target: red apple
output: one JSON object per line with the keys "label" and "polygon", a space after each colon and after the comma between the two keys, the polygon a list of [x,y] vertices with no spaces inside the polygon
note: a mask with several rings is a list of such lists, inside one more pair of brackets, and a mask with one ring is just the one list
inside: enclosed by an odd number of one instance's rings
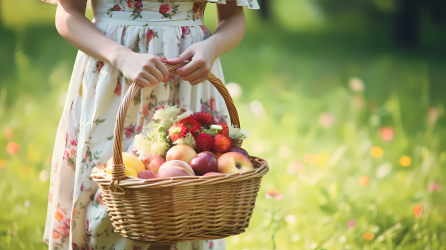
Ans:
{"label": "red apple", "polygon": [[198,154],[190,161],[190,165],[194,171],[197,175],[203,175],[209,172],[217,172],[218,170],[218,162],[215,156],[212,152],[206,151],[205,151]]}
{"label": "red apple", "polygon": [[160,166],[166,162],[162,157],[158,156],[150,155],[151,156],[143,155],[140,159],[143,163],[145,167],[146,170],[148,170],[158,173],[158,168],[159,170]]}
{"label": "red apple", "polygon": [[155,172],[148,170],[144,170],[138,173],[138,178],[143,179],[153,179],[157,178],[157,174]]}
{"label": "red apple", "polygon": [[244,149],[240,147],[236,146],[232,146],[226,151],[229,152],[236,152],[241,153],[247,157],[249,158],[249,156],[248,152]]}
{"label": "red apple", "polygon": [[209,172],[205,174],[202,176],[206,176],[219,175],[223,173],[213,172]]}
{"label": "red apple", "polygon": [[235,173],[248,171],[254,169],[254,167],[251,161],[244,155],[240,153],[236,152],[229,152],[222,155],[218,158],[218,172],[223,173]]}
{"label": "red apple", "polygon": [[192,168],[185,162],[178,160],[171,160],[173,161],[168,161],[161,166],[158,171],[158,177],[161,178],[173,177],[182,176],[195,176],[195,174]]}
{"label": "red apple", "polygon": [[185,144],[180,144],[175,146],[174,146],[168,150],[166,157],[167,162],[168,161],[175,160],[179,160],[188,163],[190,162],[192,158],[194,158],[197,154],[194,149],[190,146]]}

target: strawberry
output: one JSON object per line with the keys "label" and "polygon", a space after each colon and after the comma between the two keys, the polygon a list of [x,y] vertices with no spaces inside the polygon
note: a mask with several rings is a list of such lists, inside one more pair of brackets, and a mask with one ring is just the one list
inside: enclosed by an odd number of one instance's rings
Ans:
{"label": "strawberry", "polygon": [[213,152],[217,154],[221,154],[227,151],[232,145],[232,139],[228,136],[223,134],[219,134],[215,136],[214,141],[214,150]]}
{"label": "strawberry", "polygon": [[225,123],[227,122],[223,122],[216,124],[222,126],[223,129],[221,131],[217,130],[216,133],[218,134],[222,134],[228,136],[229,136],[229,129],[227,124]]}
{"label": "strawberry", "polygon": [[177,123],[173,125],[172,125],[170,129],[168,131],[169,136],[172,140],[174,143],[177,139],[181,138],[183,138],[186,136],[187,132],[187,126],[182,123]]}

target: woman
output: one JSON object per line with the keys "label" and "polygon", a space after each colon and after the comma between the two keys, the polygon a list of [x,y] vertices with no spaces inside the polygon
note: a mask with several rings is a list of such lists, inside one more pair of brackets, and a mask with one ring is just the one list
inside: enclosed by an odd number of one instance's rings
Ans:
{"label": "woman", "polygon": [[[116,0],[92,0],[94,22],[89,21],[85,16],[86,0],[59,0],[56,15],[56,27],[59,33],[79,50],[76,60],[64,109],[57,133],[52,162],[52,170],[48,209],[44,240],[49,245],[49,249],[114,249],[118,250],[153,249],[226,249],[224,240],[186,242],[167,246],[153,246],[124,239],[114,232],[97,185],[90,177],[92,168],[107,161],[112,156],[112,141],[116,115],[121,99],[133,81],[145,86],[134,99],[128,110],[125,125],[123,148],[131,153],[134,136],[152,119],[154,111],[170,103],[194,112],[210,112],[220,120],[228,120],[228,111],[220,94],[206,79],[210,72],[223,80],[219,56],[231,50],[242,40],[245,30],[245,19],[242,5],[252,9],[259,8],[256,0],[186,0],[173,1],[153,0],[148,1]],[[203,24],[203,15],[207,2],[217,2],[218,25],[213,36]],[[177,64],[187,60],[191,63],[173,72],[169,73],[164,63]]]}

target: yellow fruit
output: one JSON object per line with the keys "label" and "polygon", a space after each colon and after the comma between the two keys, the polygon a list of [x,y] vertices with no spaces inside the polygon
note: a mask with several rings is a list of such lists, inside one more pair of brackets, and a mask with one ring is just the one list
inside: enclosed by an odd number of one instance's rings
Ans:
{"label": "yellow fruit", "polygon": [[[139,177],[137,175],[137,173],[133,168],[129,167],[125,167],[126,173],[126,175],[135,177]],[[112,166],[110,165],[106,167],[106,173],[111,175],[112,173],[112,168],[111,170]]]}
{"label": "yellow fruit", "polygon": [[[128,167],[132,168],[138,173],[144,170],[145,170],[144,164],[138,158],[132,154],[124,152],[122,154],[123,158],[123,162],[126,167]],[[107,166],[111,165],[113,160],[113,157],[109,159],[107,163]]]}

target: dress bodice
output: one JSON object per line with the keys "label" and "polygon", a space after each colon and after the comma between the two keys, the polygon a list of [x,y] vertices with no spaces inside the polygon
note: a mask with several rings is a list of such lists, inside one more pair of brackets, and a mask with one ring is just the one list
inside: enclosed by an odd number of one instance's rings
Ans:
{"label": "dress bodice", "polygon": [[[202,24],[202,19],[207,2],[215,2],[221,4],[225,4],[227,0],[179,0],[175,1],[153,0],[92,0],[92,6],[95,19],[99,19],[103,21],[108,19],[112,19],[125,21],[169,23],[169,25],[175,25],[174,21],[189,22],[191,26],[194,22],[197,24]],[[257,0],[235,0],[239,6],[246,6],[249,8],[258,8]]]}

